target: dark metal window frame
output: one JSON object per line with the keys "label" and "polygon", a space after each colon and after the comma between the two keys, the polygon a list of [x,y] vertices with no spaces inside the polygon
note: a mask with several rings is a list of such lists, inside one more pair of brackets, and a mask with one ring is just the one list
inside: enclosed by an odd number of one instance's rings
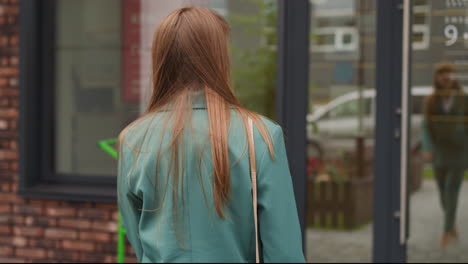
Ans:
{"label": "dark metal window frame", "polygon": [[304,252],[306,247],[306,240],[305,223],[307,215],[307,175],[306,170],[307,154],[306,117],[308,108],[309,58],[310,5],[308,0],[279,0],[279,21],[278,32],[279,36],[278,63],[278,75],[276,95],[277,118],[278,123],[283,127],[290,169],[292,176],[298,213],[303,237]]}
{"label": "dark metal window frame", "polygon": [[54,73],[54,53],[55,14],[56,0],[42,0],[40,1],[20,1],[20,8],[20,134],[20,171],[19,194],[27,198],[52,199],[103,202],[116,202],[116,177],[64,174],[54,173],[54,147],[55,143],[54,132],[55,119],[54,114]]}
{"label": "dark metal window frame", "polygon": [[375,137],[374,195],[374,214],[373,261],[377,263],[387,263],[391,262],[402,263],[406,262],[406,246],[400,244],[400,222],[407,219],[401,219],[400,206],[400,200],[401,134],[408,131],[402,131],[401,121],[402,93],[402,61],[403,25],[403,0],[377,0],[377,23],[376,70],[377,103]]}

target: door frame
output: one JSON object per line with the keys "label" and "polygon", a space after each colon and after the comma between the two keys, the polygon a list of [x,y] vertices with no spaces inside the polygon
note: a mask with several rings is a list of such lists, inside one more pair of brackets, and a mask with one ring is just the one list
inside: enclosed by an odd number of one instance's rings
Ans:
{"label": "door frame", "polygon": [[304,253],[306,248],[306,240],[305,227],[307,212],[307,174],[306,170],[307,152],[306,118],[308,109],[309,60],[310,5],[308,0],[278,0],[278,55],[277,72],[276,103],[277,122],[283,127],[289,164],[292,177],[299,218],[303,239],[303,247]]}
{"label": "door frame", "polygon": [[409,67],[403,67],[403,60],[410,65],[409,41],[410,37],[409,23],[411,7],[408,0],[378,0],[377,12],[376,81],[377,92],[376,99],[376,133],[374,179],[374,221],[373,262],[397,262],[402,263],[406,262],[406,242],[407,232],[406,228],[408,207],[407,203],[406,176],[407,168],[406,161],[402,160],[407,156],[402,154],[407,148],[406,131],[408,119],[408,89],[403,94],[404,82],[406,83],[406,89],[410,84]]}

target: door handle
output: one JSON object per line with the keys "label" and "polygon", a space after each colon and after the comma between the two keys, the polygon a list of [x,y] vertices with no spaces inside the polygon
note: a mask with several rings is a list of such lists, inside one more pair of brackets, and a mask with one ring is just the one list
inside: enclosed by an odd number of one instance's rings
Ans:
{"label": "door handle", "polygon": [[409,59],[411,43],[410,44],[411,30],[410,20],[411,12],[411,0],[403,0],[403,8],[402,53],[402,79],[401,122],[401,132],[400,130],[401,148],[400,181],[400,244],[405,245],[407,241],[407,203],[408,196],[407,191],[408,165],[408,138],[409,112],[408,110],[410,89],[409,86],[409,77],[410,63]]}

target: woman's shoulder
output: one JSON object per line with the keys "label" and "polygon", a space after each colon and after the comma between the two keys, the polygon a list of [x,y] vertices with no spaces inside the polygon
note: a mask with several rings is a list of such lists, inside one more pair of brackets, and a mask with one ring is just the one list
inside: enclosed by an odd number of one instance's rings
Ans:
{"label": "woman's shoulder", "polygon": [[[275,134],[282,132],[282,127],[273,120],[263,115],[256,113],[249,113],[252,118],[258,121],[259,122],[254,122],[254,134],[255,138],[260,137],[261,135],[259,126],[265,128],[268,133],[272,136]],[[241,115],[237,111],[233,111],[233,116],[231,124],[231,127],[237,129],[243,129],[244,128],[242,124],[243,124],[244,120]]]}
{"label": "woman's shoulder", "polygon": [[152,114],[147,114],[140,117],[128,125],[120,132],[119,137],[119,143],[122,146],[126,146],[131,149],[133,149],[137,146],[141,146],[141,143],[146,140],[151,140],[149,139],[154,138],[157,133],[160,126],[161,122],[161,113],[150,113]]}
{"label": "woman's shoulder", "polygon": [[255,127],[255,132],[256,136],[260,136],[261,138],[260,128],[257,126],[263,126],[269,134],[272,139],[274,139],[279,136],[281,136],[282,138],[283,132],[282,127],[277,123],[273,120],[269,118],[259,114],[257,114],[257,119],[258,117],[259,122]]}

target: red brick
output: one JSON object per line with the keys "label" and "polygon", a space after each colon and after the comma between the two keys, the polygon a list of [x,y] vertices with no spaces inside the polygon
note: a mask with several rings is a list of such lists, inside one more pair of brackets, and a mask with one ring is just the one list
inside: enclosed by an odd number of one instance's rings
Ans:
{"label": "red brick", "polygon": [[9,257],[13,255],[13,249],[12,247],[4,246],[0,246],[0,256],[7,257]]}
{"label": "red brick", "polygon": [[[9,107],[10,103],[10,99],[8,98],[1,98],[0,101],[0,107],[4,108]],[[0,86],[1,88],[1,84]]]}
{"label": "red brick", "polygon": [[43,207],[39,205],[21,204],[19,205],[14,205],[14,212],[15,214],[32,215],[41,215],[43,212]]}
{"label": "red brick", "polygon": [[6,78],[0,78],[0,87],[3,87],[7,85],[8,81],[8,79]]}
{"label": "red brick", "polygon": [[4,110],[0,109],[0,118],[5,118],[16,119],[18,116],[18,111],[15,109],[8,109]]}
{"label": "red brick", "polygon": [[[2,161],[0,161],[0,170],[4,170],[3,171],[7,170],[9,166],[8,162]],[[4,201],[2,200],[0,200],[0,201]]]}
{"label": "red brick", "polygon": [[14,88],[11,88],[7,89],[0,89],[0,97],[16,97],[20,94],[19,93],[18,89]]}
{"label": "red brick", "polygon": [[62,246],[63,248],[68,250],[85,251],[94,251],[95,249],[95,244],[88,241],[74,241],[66,240],[62,242]]}
{"label": "red brick", "polygon": [[12,211],[12,209],[11,205],[7,204],[0,204],[0,214],[4,214],[11,213]]}
{"label": "red brick", "polygon": [[104,263],[117,263],[117,257],[115,256],[109,256],[111,255],[107,256],[106,257],[104,261]]}
{"label": "red brick", "polygon": [[137,258],[135,257],[126,257],[126,263],[139,263]]}
{"label": "red brick", "polygon": [[10,128],[13,132],[14,131],[17,129],[17,122],[15,120],[11,120],[9,123]]}
{"label": "red brick", "polygon": [[8,149],[10,145],[10,140],[4,139],[0,139],[0,148]]}
{"label": "red brick", "polygon": [[117,205],[115,204],[98,204],[97,203],[96,208],[105,209],[110,209],[115,210],[117,209]]}
{"label": "red brick", "polygon": [[97,252],[111,254],[116,254],[117,252],[117,244],[115,243],[96,243],[96,246],[95,251]]}
{"label": "red brick", "polygon": [[80,232],[80,236],[79,234],[80,240],[84,240],[86,241],[88,240],[100,242],[110,242],[111,240],[111,235],[110,233],[98,232]]}
{"label": "red brick", "polygon": [[45,201],[41,200],[39,201],[43,203],[45,207],[58,207],[60,203],[59,201]]}
{"label": "red brick", "polygon": [[67,251],[61,250],[49,250],[47,253],[47,258],[50,259],[58,260],[62,261],[75,262],[75,263],[79,261],[80,253],[78,252]]}
{"label": "red brick", "polygon": [[0,76],[17,76],[18,74],[18,68],[14,67],[0,67]]}
{"label": "red brick", "polygon": [[16,236],[14,237],[10,240],[10,241],[13,246],[20,247],[24,247],[26,246],[28,241],[27,240],[26,238]]}
{"label": "red brick", "polygon": [[14,234],[16,235],[28,237],[39,237],[43,236],[44,232],[44,229],[39,227],[21,227],[15,226],[13,230]]}
{"label": "red brick", "polygon": [[25,263],[25,260],[24,259],[12,258],[0,258],[0,263]]}
{"label": "red brick", "polygon": [[10,165],[10,170],[14,172],[15,172],[17,171],[19,167],[19,163],[17,162],[11,162]]}
{"label": "red brick", "polygon": [[54,218],[46,216],[26,216],[24,221],[27,226],[31,226],[50,227],[55,227],[57,224],[57,220]]}
{"label": "red brick", "polygon": [[126,251],[127,255],[135,255],[135,252],[132,246],[130,245],[126,247]]}
{"label": "red brick", "polygon": [[0,234],[3,235],[10,235],[12,233],[12,229],[10,225],[0,225]]}
{"label": "red brick", "polygon": [[12,237],[11,235],[5,236],[1,235],[3,236],[0,236],[0,245],[11,245]]}
{"label": "red brick", "polygon": [[13,224],[13,220],[11,219],[14,218],[10,215],[0,215],[0,224],[7,225]]}
{"label": "red brick", "polygon": [[61,207],[68,208],[72,208],[78,211],[79,209],[86,208],[92,208],[94,207],[94,203],[88,202],[77,202],[65,201],[61,201],[60,204]]}
{"label": "red brick", "polygon": [[13,223],[18,226],[19,225],[24,225],[25,221],[25,217],[23,216],[14,216],[13,219]]}
{"label": "red brick", "polygon": [[[6,193],[11,192],[11,184],[9,183],[2,183],[4,184],[0,184],[0,188],[1,192]],[[1,210],[0,208],[0,212],[1,214]],[[0,207],[1,209],[1,205]]]}
{"label": "red brick", "polygon": [[28,204],[42,206],[44,205],[44,201],[38,200],[28,200]]}
{"label": "red brick", "polygon": [[63,219],[59,219],[58,226],[63,227],[70,228],[83,229],[87,229],[91,228],[91,221],[89,220]]}
{"label": "red brick", "polygon": [[42,249],[21,248],[18,248],[15,253],[17,257],[22,257],[30,259],[45,259],[47,256],[46,250]]}
{"label": "red brick", "polygon": [[[24,200],[20,198],[19,198],[16,194],[10,193],[3,194],[5,193],[0,193],[0,203],[14,203],[18,204],[23,202]],[[1,170],[1,165],[0,168]]]}
{"label": "red brick", "polygon": [[111,218],[113,220],[117,221],[118,220],[119,212],[117,211],[115,212],[113,212]]}
{"label": "red brick", "polygon": [[11,57],[10,58],[10,65],[15,66],[17,66],[19,62],[18,56],[13,56]]}
{"label": "red brick", "polygon": [[0,130],[8,130],[9,128],[9,122],[6,120],[4,120],[0,119]]}
{"label": "red brick", "polygon": [[18,159],[17,152],[13,151],[1,151],[0,149],[0,159],[3,160],[13,160]]}
{"label": "red brick", "polygon": [[92,228],[93,230],[102,231],[113,232],[117,232],[118,228],[118,226],[116,222],[104,221],[94,221],[92,224]]}
{"label": "red brick", "polygon": [[6,36],[2,37],[0,37],[0,47],[3,46],[7,46],[8,44],[8,37]]}
{"label": "red brick", "polygon": [[76,239],[78,236],[77,231],[66,229],[51,228],[45,230],[45,238],[54,239]]}
{"label": "red brick", "polygon": [[46,208],[46,215],[50,216],[61,217],[75,217],[76,215],[76,209],[72,208]]}
{"label": "red brick", "polygon": [[109,212],[106,210],[94,208],[82,208],[84,209],[79,209],[78,213],[78,217],[96,219],[101,219],[105,220],[109,219]]}
{"label": "red brick", "polygon": [[81,253],[80,255],[79,262],[88,263],[102,263],[105,261],[106,257],[106,256],[102,254],[90,253]]}
{"label": "red brick", "polygon": [[[16,78],[12,77],[14,78],[10,78],[9,83],[10,88],[13,88],[18,89],[18,78]],[[13,98],[15,103],[12,103],[12,106],[18,105],[17,102],[18,101],[14,98],[18,98],[16,97],[12,97],[12,100]]]}
{"label": "red brick", "polygon": [[[10,39],[10,45],[15,46],[17,46],[19,42],[19,38],[16,36],[12,36]],[[17,68],[13,68],[13,71],[11,71],[11,75],[18,75],[18,70]],[[10,21],[8,22],[13,23],[14,23],[15,20],[10,17]]]}
{"label": "red brick", "polygon": [[34,248],[43,248],[50,249],[48,248],[57,249],[61,247],[61,241],[57,240],[53,240],[49,239],[40,238],[38,239],[29,239],[28,244],[29,247]]}

